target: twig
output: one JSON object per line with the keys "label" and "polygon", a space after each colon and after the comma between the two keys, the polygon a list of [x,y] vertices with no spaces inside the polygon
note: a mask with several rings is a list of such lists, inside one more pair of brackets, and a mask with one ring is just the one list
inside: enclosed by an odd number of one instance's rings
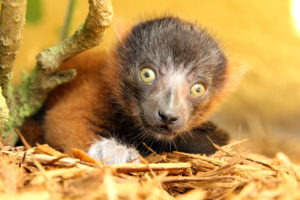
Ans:
{"label": "twig", "polygon": [[[104,167],[106,167],[111,168],[115,170],[120,173],[143,172],[156,171],[179,171],[189,169],[192,167],[192,163],[173,163],[141,164],[134,164],[128,163],[126,164],[108,165]],[[76,166],[81,165],[79,166],[85,165],[86,167],[90,167],[90,165],[86,165],[81,162],[77,159],[66,157],[67,158],[62,157],[59,160],[57,156],[53,156],[42,154],[27,154],[26,161],[27,162],[31,163],[35,160],[43,164],[47,164],[51,163],[53,165],[69,167]],[[8,155],[13,155],[13,153],[8,151],[0,151],[1,152]],[[23,155],[19,154],[17,155],[21,158]],[[52,162],[52,161],[56,161],[57,162]]]}
{"label": "twig", "polygon": [[[55,160],[59,157],[55,156],[52,156],[44,154],[32,154],[27,152],[26,162],[31,163],[33,163],[34,160],[36,160],[41,163],[44,164],[46,164]],[[79,164],[79,160],[71,158],[62,158],[51,164],[55,165],[66,166],[66,167],[75,166],[78,162]],[[0,151],[0,153],[4,154],[5,155],[16,155],[12,152],[8,151]],[[17,154],[18,157],[21,158],[23,157],[23,154]]]}
{"label": "twig", "polygon": [[202,177],[191,177],[181,176],[183,177],[177,176],[167,176],[169,177],[165,177],[163,180],[164,183],[168,183],[183,182],[191,182],[189,181],[199,182],[203,181],[207,182],[207,181],[230,182],[235,181],[233,180],[237,179],[237,178],[233,176],[220,176]]}
{"label": "twig", "polygon": [[223,166],[227,164],[227,162],[213,158],[198,154],[192,154],[181,152],[174,151],[173,154],[176,155],[187,157],[193,158],[196,159],[202,160],[216,166]]}
{"label": "twig", "polygon": [[15,129],[15,131],[20,138],[22,142],[27,150],[31,148],[32,148],[26,140],[22,134],[19,130]]}
{"label": "twig", "polygon": [[278,172],[278,169],[277,169],[271,165],[266,163],[262,161],[251,159],[253,158],[244,157],[245,160],[259,164],[276,172]]}
{"label": "twig", "polygon": [[89,12],[84,24],[80,26],[72,36],[64,40],[57,45],[46,49],[40,53],[37,57],[37,62],[40,67],[45,70],[52,72],[56,70],[64,61],[73,56],[86,50],[96,46],[100,43],[103,36],[104,32],[111,22],[113,13],[111,4],[110,0],[89,0]]}
{"label": "twig", "polygon": [[118,172],[122,173],[141,172],[149,172],[151,168],[152,171],[171,171],[184,170],[188,169],[192,167],[191,163],[158,163],[156,164],[127,164],[109,165],[111,166],[108,166],[113,168]]}

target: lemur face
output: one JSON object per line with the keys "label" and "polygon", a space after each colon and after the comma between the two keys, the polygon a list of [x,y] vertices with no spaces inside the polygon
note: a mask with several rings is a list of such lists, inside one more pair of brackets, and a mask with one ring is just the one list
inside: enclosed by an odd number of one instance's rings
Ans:
{"label": "lemur face", "polygon": [[177,135],[188,131],[201,123],[205,118],[209,109],[213,105],[213,100],[222,89],[225,83],[226,63],[225,57],[216,43],[205,31],[194,25],[172,17],[164,17],[158,19],[146,21],[133,27],[132,31],[119,45],[116,51],[117,60],[119,69],[119,75],[121,91],[120,97],[123,99],[120,104],[126,114],[134,118],[139,127],[143,130],[143,134],[164,140],[172,138]]}

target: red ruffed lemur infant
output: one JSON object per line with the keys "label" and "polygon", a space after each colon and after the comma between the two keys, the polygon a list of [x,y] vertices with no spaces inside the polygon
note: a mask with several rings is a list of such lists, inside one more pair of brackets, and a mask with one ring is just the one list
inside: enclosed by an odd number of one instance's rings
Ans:
{"label": "red ruffed lemur infant", "polygon": [[[191,153],[201,153],[210,154],[217,151],[212,143],[223,145],[228,142],[228,135],[206,119],[223,97],[229,80],[228,76],[229,70],[225,56],[216,41],[204,30],[196,25],[174,17],[161,17],[139,23],[133,27],[117,44],[114,50],[110,52],[96,52],[84,53],[71,59],[64,64],[61,69],[73,68],[77,70],[77,77],[72,81],[56,88],[50,95],[42,111],[34,117],[28,120],[22,129],[25,135],[35,135],[35,140],[28,138],[32,142],[45,142],[58,149],[69,153],[72,148],[78,148],[87,152],[91,157],[101,160],[107,164],[127,162],[137,159],[141,155],[146,155],[150,153],[149,149],[158,152],[180,151]],[[43,138],[36,139],[40,132]]]}

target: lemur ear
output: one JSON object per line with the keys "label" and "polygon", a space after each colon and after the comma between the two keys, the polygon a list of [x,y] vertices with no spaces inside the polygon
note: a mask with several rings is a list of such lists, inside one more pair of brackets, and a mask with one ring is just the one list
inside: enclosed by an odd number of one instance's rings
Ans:
{"label": "lemur ear", "polygon": [[113,28],[114,32],[116,36],[117,41],[122,41],[127,37],[131,30],[133,25],[133,22],[124,20],[120,18],[114,19]]}
{"label": "lemur ear", "polygon": [[227,65],[227,69],[226,76],[227,82],[225,86],[224,92],[227,93],[229,93],[236,89],[236,88],[246,72],[247,72],[248,68],[248,65],[244,63],[240,60],[238,60],[231,56],[228,56]]}

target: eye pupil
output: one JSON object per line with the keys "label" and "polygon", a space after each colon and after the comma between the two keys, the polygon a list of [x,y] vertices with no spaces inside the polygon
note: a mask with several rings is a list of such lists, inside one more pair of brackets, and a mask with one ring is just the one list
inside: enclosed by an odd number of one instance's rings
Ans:
{"label": "eye pupil", "polygon": [[203,85],[199,83],[194,85],[193,85],[191,89],[191,93],[194,97],[198,97],[197,98],[202,96],[205,92],[205,88],[204,85]]}
{"label": "eye pupil", "polygon": [[155,73],[152,69],[148,68],[143,68],[140,72],[140,77],[142,81],[146,83],[150,83],[154,81],[156,77],[155,78]]}
{"label": "eye pupil", "polygon": [[150,73],[149,72],[145,72],[144,75],[147,79],[148,78],[150,77]]}

